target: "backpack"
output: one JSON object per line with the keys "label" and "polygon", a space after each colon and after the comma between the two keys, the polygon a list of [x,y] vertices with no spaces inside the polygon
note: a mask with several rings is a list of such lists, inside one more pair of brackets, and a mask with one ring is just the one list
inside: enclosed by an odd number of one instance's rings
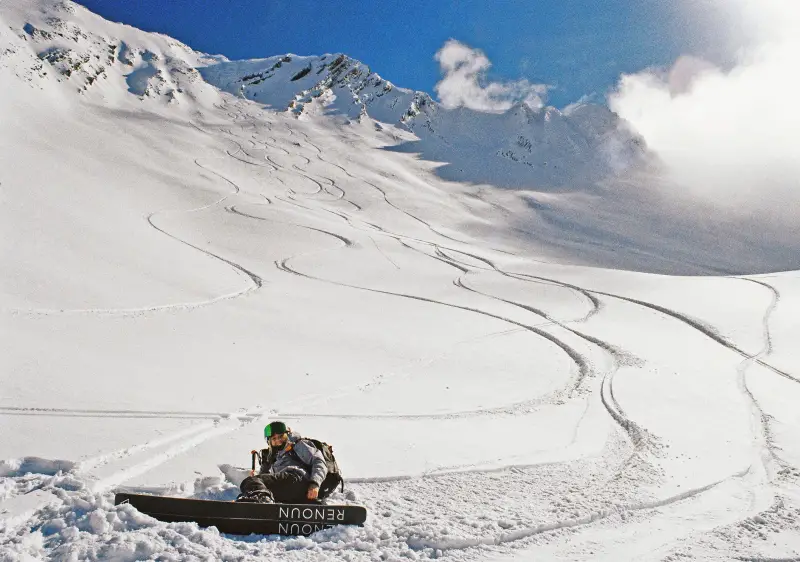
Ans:
{"label": "backpack", "polygon": [[[328,471],[325,479],[321,484],[319,490],[319,498],[323,499],[328,496],[339,486],[341,486],[341,491],[344,492],[344,481],[338,464],[333,453],[333,447],[329,444],[316,439],[303,437],[298,441],[305,441],[311,444],[322,453],[325,459]],[[261,455],[261,473],[268,472],[269,468],[273,465],[278,454],[270,449],[262,449]],[[308,467],[309,473],[311,467],[302,461],[293,448],[286,452],[298,462]]]}

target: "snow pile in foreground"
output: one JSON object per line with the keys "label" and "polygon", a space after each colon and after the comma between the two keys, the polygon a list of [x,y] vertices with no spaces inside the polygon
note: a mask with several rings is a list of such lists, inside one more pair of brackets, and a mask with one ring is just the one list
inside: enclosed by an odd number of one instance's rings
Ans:
{"label": "snow pile in foreground", "polygon": [[3,557],[9,560],[19,558],[65,560],[139,560],[157,558],[161,560],[212,559],[255,559],[265,555],[301,550],[323,555],[327,552],[349,550],[374,549],[375,537],[368,531],[345,528],[333,529],[318,533],[313,539],[295,538],[284,539],[259,537],[243,538],[222,536],[214,529],[201,529],[194,523],[163,524],[128,505],[114,506],[111,496],[92,493],[86,490],[67,492],[55,487],[53,491],[61,501],[57,506],[44,509],[27,521],[28,528],[21,530],[17,527],[15,537],[3,540]]}
{"label": "snow pile in foreground", "polygon": [[[106,560],[264,559],[333,560],[402,560],[434,559],[469,560],[512,556],[517,549],[524,559],[528,548],[533,556],[546,556],[560,544],[569,548],[560,555],[579,550],[586,540],[599,541],[606,532],[612,541],[622,528],[640,528],[664,516],[653,509],[695,498],[710,490],[687,491],[677,497],[659,501],[621,503],[615,494],[625,493],[623,486],[598,486],[599,481],[585,482],[579,491],[575,479],[593,473],[601,476],[608,467],[576,464],[569,467],[557,466],[471,474],[468,490],[462,480],[455,475],[369,484],[353,484],[345,497],[333,497],[338,502],[362,498],[371,512],[366,527],[336,527],[305,537],[249,536],[223,536],[214,529],[201,529],[194,523],[161,523],[127,505],[114,506],[111,494],[91,493],[89,484],[63,472],[45,479],[31,475],[17,478],[20,490],[35,482],[36,494],[52,496],[48,504],[22,520],[3,516],[2,535],[3,559]],[[665,559],[680,559],[681,555],[721,561],[731,554],[731,544],[740,558],[749,551],[758,552],[769,544],[772,551],[788,554],[798,547],[787,532],[795,529],[800,507],[796,497],[793,505],[780,499],[763,512],[690,541]],[[237,493],[233,484],[216,482],[205,489],[198,478],[194,496],[228,500]],[[512,498],[534,484],[537,492],[525,509]],[[736,494],[736,485],[722,484],[709,495],[722,499]],[[590,534],[581,531],[588,524],[596,527]],[[508,497],[496,495],[499,484]],[[632,553],[624,559],[642,559]]]}

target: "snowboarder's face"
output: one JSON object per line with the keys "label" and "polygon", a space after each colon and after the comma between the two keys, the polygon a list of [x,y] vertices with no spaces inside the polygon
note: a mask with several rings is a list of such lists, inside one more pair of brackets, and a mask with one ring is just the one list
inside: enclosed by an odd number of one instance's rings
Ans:
{"label": "snowboarder's face", "polygon": [[285,445],[288,440],[288,433],[281,433],[279,434],[275,434],[270,436],[269,441],[270,445],[274,447],[280,448],[281,446]]}

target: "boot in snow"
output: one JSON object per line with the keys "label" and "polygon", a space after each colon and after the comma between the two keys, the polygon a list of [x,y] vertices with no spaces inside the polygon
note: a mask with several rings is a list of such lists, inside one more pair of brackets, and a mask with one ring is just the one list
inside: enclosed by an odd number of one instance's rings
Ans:
{"label": "boot in snow", "polygon": [[265,491],[255,491],[247,493],[243,493],[238,496],[235,501],[237,502],[269,504],[274,503],[272,496],[269,492]]}

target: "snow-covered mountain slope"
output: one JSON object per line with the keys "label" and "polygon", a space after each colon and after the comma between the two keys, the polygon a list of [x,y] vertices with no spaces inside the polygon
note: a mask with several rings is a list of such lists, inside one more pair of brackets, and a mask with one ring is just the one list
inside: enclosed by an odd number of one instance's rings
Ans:
{"label": "snow-covered mountain slope", "polygon": [[[796,312],[800,291],[797,271],[757,275],[686,277],[656,275],[613,268],[764,271],[777,259],[768,236],[719,228],[655,212],[631,183],[518,189],[442,179],[442,167],[405,149],[433,141],[402,121],[378,116],[381,100],[350,114],[342,87],[330,87],[331,103],[304,102],[300,115],[215,89],[228,66],[169,39],[104,21],[75,4],[42,1],[0,3],[0,257],[0,515],[1,560],[405,560],[790,560],[800,555],[800,361]],[[230,537],[189,524],[162,524],[125,506],[111,506],[115,489],[232,500],[266,422],[275,419],[334,444],[349,488],[334,500],[365,504],[371,512],[365,528],[336,528],[306,538]],[[592,108],[534,115],[521,107],[490,118],[607,132]],[[134,65],[100,54],[124,43]],[[90,60],[67,75],[61,63],[90,54]],[[727,253],[697,243],[725,236]],[[53,62],[39,56],[54,48],[74,51]]]}
{"label": "snow-covered mountain slope", "polygon": [[3,49],[0,55],[0,65],[6,73],[14,75],[34,88],[81,94],[83,99],[111,108],[130,100],[129,92],[143,100],[175,105],[211,105],[220,99],[218,91],[202,80],[196,67],[227,59],[204,55],[167,36],[142,32],[131,27],[106,21],[72,1],[47,1],[25,0],[21,2],[3,1],[0,24]]}
{"label": "snow-covered mountain slope", "polygon": [[[223,57],[200,54],[171,38],[108,22],[73,3],[45,0],[5,3],[0,28],[5,46],[0,55],[0,69],[46,97],[35,103],[37,119],[48,121],[41,109],[44,104],[56,112],[80,112],[88,103],[118,116],[125,111],[142,111],[174,123],[203,117],[220,105],[220,90],[255,101],[263,107],[302,120],[326,117],[346,129],[376,128],[379,150],[411,154],[453,194],[465,194],[474,208],[466,218],[470,230],[523,253],[532,247],[552,261],[672,274],[737,273],[788,270],[800,266],[797,225],[776,222],[762,213],[730,213],[686,195],[651,171],[653,157],[608,108],[585,103],[560,111],[552,107],[534,111],[523,103],[502,114],[443,108],[426,94],[397,87],[369,70],[365,65],[342,54],[313,57],[286,55],[251,61],[228,61]],[[513,225],[512,229],[493,228],[497,220]]]}
{"label": "snow-covered mountain slope", "polygon": [[[427,94],[399,88],[370,70],[366,65],[343,54],[308,57],[284,55],[259,60],[231,61],[198,53],[169,37],[142,33],[129,27],[105,21],[72,2],[21,2],[6,9],[4,66],[34,86],[53,88],[55,82],[107,107],[130,101],[130,93],[144,100],[189,107],[198,104],[207,107],[219,101],[217,88],[261,103],[270,108],[289,111],[298,116],[340,113],[348,119],[370,118],[378,122],[399,125],[419,135],[419,140],[397,149],[424,153],[430,160],[447,161],[460,154],[459,160],[480,163],[458,174],[448,171],[448,178],[544,185],[566,185],[626,170],[643,157],[641,141],[621,126],[618,117],[602,106],[578,106],[565,114],[552,107],[536,112],[523,103],[504,114],[483,113],[465,109],[446,111]],[[487,172],[487,162],[504,159]]]}
{"label": "snow-covered mountain slope", "polygon": [[645,156],[641,140],[627,130],[609,109],[596,105],[578,105],[563,113],[552,107],[535,111],[523,102],[503,114],[480,112],[468,109],[445,110],[427,94],[397,87],[370,70],[366,65],[343,54],[303,57],[290,54],[261,60],[225,62],[200,69],[206,80],[233,94],[262,103],[271,108],[288,110],[298,115],[340,114],[349,119],[371,118],[382,123],[401,124],[420,138],[397,149],[423,154],[429,160],[444,162],[458,161],[460,167],[442,171],[447,179],[487,182],[518,187],[523,185],[558,186],[572,185],[623,171],[642,161]]}

